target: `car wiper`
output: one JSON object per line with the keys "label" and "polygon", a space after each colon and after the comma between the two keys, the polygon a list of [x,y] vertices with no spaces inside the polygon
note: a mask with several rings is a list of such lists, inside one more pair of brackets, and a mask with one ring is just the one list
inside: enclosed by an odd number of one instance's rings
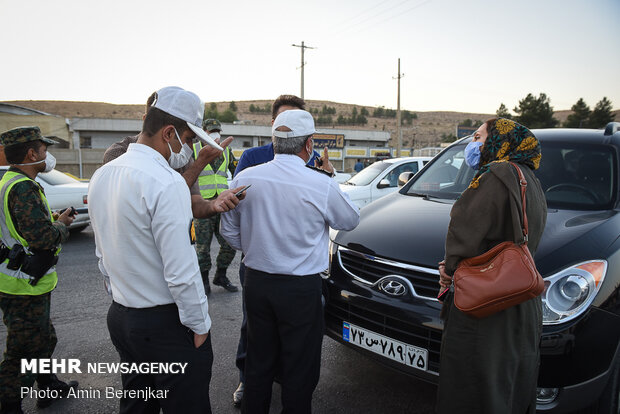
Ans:
{"label": "car wiper", "polygon": [[416,197],[420,197],[425,199],[428,200],[430,196],[427,194],[413,192],[409,192],[405,194],[407,195]]}
{"label": "car wiper", "polygon": [[357,184],[351,183],[353,182],[345,181],[347,182],[342,183],[346,185],[351,185],[355,186]]}

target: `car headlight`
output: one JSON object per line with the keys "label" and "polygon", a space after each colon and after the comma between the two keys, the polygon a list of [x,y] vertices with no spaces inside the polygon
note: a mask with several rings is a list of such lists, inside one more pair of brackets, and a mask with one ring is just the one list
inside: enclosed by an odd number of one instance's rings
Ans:
{"label": "car headlight", "polygon": [[604,260],[593,260],[574,265],[544,279],[545,283],[545,289],[542,295],[543,311],[543,325],[549,325],[560,324],[574,319],[587,309],[594,299],[600,288],[606,273],[608,263]]}

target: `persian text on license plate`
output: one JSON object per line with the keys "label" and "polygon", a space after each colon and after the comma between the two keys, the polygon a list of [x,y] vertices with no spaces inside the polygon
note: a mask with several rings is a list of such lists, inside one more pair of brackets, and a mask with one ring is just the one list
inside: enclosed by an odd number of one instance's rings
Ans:
{"label": "persian text on license plate", "polygon": [[413,346],[390,338],[346,322],[343,322],[343,340],[359,347],[373,352],[395,361],[399,362],[417,369],[425,371],[428,369],[428,350]]}

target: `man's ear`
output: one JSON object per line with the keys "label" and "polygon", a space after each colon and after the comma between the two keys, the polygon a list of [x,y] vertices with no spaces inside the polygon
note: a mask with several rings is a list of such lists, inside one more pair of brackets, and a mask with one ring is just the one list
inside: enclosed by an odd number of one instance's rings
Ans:
{"label": "man's ear", "polygon": [[175,131],[173,126],[171,125],[167,125],[163,127],[162,128],[162,137],[163,137],[165,141],[169,143],[174,137],[175,139]]}

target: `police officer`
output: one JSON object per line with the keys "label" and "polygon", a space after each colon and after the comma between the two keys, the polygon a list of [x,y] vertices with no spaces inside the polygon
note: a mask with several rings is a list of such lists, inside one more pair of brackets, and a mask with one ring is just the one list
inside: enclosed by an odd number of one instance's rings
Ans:
{"label": "police officer", "polygon": [[[196,238],[196,247],[200,269],[206,292],[210,293],[209,277],[208,277],[211,266],[210,247],[213,236],[217,238],[220,248],[216,261],[217,269],[212,284],[220,286],[230,292],[235,292],[239,289],[229,281],[226,275],[227,270],[235,255],[235,250],[230,247],[219,233],[220,219],[219,213],[208,218],[194,219]],[[226,147],[220,156],[206,165],[198,177],[198,185],[203,198],[209,200],[215,199],[219,194],[228,189],[227,170],[234,174],[235,170],[236,160],[230,148]],[[216,119],[204,119],[203,128],[211,137],[219,142],[221,130],[221,123]],[[194,153],[197,158],[202,147],[202,143],[198,142],[194,144]]]}
{"label": "police officer", "polygon": [[72,388],[78,385],[74,380],[68,383],[61,381],[53,374],[38,374],[20,373],[20,359],[51,358],[57,341],[54,327],[50,319],[50,293],[56,286],[58,279],[55,266],[61,243],[68,239],[68,226],[73,222],[72,209],[67,209],[54,220],[42,187],[34,180],[38,173],[51,171],[55,165],[55,158],[47,152],[47,147],[57,142],[42,136],[38,126],[14,128],[1,134],[0,138],[8,162],[11,166],[0,181],[0,195],[4,208],[0,210],[1,245],[0,250],[0,305],[7,330],[6,350],[0,368],[0,413],[22,413],[20,392],[22,387],[31,387],[36,379],[39,390],[58,391],[44,393],[47,397],[37,399],[37,407],[46,407],[54,401],[53,395],[61,398]]}
{"label": "police officer", "polygon": [[245,387],[242,404],[242,413],[269,413],[272,385],[275,375],[280,373],[282,413],[310,413],[312,396],[319,379],[323,328],[323,314],[320,273],[328,267],[328,236],[330,227],[337,230],[352,230],[359,222],[359,210],[331,177],[334,168],[328,162],[327,149],[324,150],[324,163],[329,165],[329,172],[305,166],[313,154],[314,121],[310,113],[302,110],[292,109],[278,114],[272,126],[275,157],[272,161],[245,170],[235,177],[231,185],[252,185],[236,209],[222,214],[221,233],[234,249],[243,250],[246,269],[243,285],[247,316],[247,355],[245,363]]}

